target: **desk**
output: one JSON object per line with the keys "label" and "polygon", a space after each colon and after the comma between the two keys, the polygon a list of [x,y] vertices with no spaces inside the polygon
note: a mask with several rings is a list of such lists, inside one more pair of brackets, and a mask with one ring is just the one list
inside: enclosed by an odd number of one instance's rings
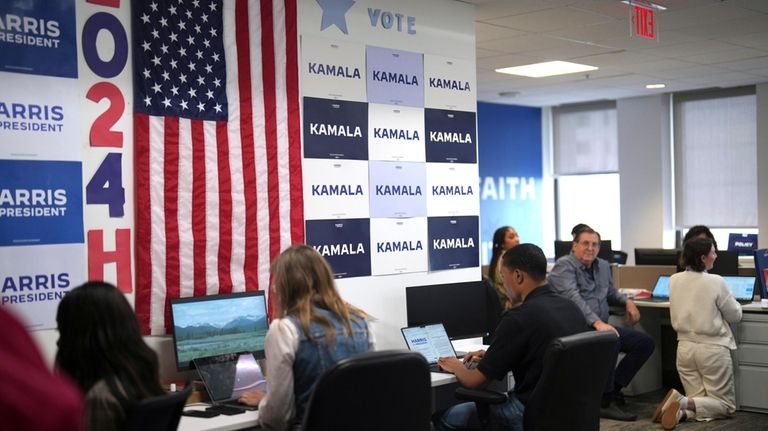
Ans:
{"label": "desk", "polygon": [[[761,308],[759,302],[742,305],[743,315],[742,320],[732,326],[737,345],[737,349],[733,354],[737,409],[763,413],[768,413],[768,346],[768,310]],[[668,302],[657,302],[635,301],[636,305],[640,308],[642,317],[637,329],[647,333],[655,339],[657,348],[637,375],[628,389],[631,395],[661,389],[662,364],[660,347],[662,343],[661,330],[662,325],[670,325]]]}
{"label": "desk", "polygon": [[[245,413],[231,416],[221,415],[211,418],[201,418],[182,416],[178,429],[180,431],[228,431],[252,428],[257,426],[258,415],[258,411],[246,411]],[[454,397],[453,393],[455,388],[458,384],[456,377],[452,374],[444,373],[431,373],[431,385],[433,389],[433,411],[435,407],[444,408],[457,402]],[[201,403],[188,405],[185,409],[203,410],[209,405]]]}
{"label": "desk", "polygon": [[[182,416],[178,428],[181,431],[223,431],[240,430],[254,427],[257,425],[258,411],[255,410],[251,411],[244,411],[246,413],[229,416],[225,415],[221,415],[211,418],[202,418]],[[204,410],[209,404],[198,403],[186,406],[184,410]]]}

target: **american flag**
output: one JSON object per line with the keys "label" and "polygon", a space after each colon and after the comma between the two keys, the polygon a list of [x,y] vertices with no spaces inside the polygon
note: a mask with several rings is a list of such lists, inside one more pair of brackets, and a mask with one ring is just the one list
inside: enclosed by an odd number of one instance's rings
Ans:
{"label": "american flag", "polygon": [[135,308],[144,333],[163,334],[170,325],[168,302],[173,298],[268,289],[270,263],[287,245],[304,240],[297,53],[296,0],[145,0],[132,2],[134,81],[134,125],[136,212],[136,281]]}

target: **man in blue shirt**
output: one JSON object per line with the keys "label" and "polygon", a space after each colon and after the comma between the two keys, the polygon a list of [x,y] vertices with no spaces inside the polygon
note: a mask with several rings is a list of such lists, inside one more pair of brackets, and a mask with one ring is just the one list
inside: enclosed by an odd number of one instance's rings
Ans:
{"label": "man in blue shirt", "polygon": [[604,394],[601,412],[602,417],[615,420],[632,421],[636,419],[636,415],[626,413],[617,407],[615,402],[622,388],[627,385],[652,353],[654,349],[653,339],[646,334],[626,327],[614,327],[608,323],[609,306],[620,306],[626,309],[626,319],[631,326],[639,321],[640,313],[636,305],[624,295],[619,293],[613,286],[610,263],[597,257],[600,245],[600,234],[588,227],[576,232],[571,253],[558,259],[549,275],[549,283],[553,290],[570,299],[579,307],[590,326],[597,330],[614,332],[619,338],[619,351],[626,354],[611,374]]}

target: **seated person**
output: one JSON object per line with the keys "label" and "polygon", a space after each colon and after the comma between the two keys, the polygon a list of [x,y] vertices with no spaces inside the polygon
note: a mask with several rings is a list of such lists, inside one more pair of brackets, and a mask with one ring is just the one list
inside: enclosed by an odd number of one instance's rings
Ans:
{"label": "seated person", "polygon": [[367,314],[343,301],[336,289],[331,269],[323,257],[314,248],[300,244],[286,249],[273,262],[271,272],[273,281],[271,290],[274,314],[279,317],[272,321],[265,339],[266,373],[268,392],[254,391],[242,394],[239,401],[245,404],[259,406],[259,423],[272,430],[288,430],[300,423],[314,386],[324,371],[342,359],[372,349],[372,340],[366,320]]}
{"label": "seated person", "polygon": [[63,376],[53,374],[46,365],[34,342],[26,330],[4,307],[0,307],[0,327],[3,335],[0,344],[0,382],[0,414],[3,429],[33,431],[77,431],[81,429],[83,420],[82,413],[82,395],[75,385]]}
{"label": "seated person", "polygon": [[508,250],[518,245],[520,241],[518,234],[514,228],[507,226],[503,226],[494,232],[492,247],[492,256],[488,270],[488,277],[492,283],[498,295],[501,309],[501,314],[519,304],[519,300],[510,298],[504,288],[499,270],[502,255]]}
{"label": "seated person", "polygon": [[615,405],[616,398],[650,356],[654,349],[654,340],[646,334],[626,327],[615,327],[607,323],[610,305],[625,307],[628,322],[633,325],[639,321],[641,315],[636,305],[624,295],[619,293],[613,286],[610,263],[597,257],[600,245],[600,234],[587,226],[575,234],[571,253],[557,260],[549,276],[549,282],[554,290],[573,301],[581,310],[588,324],[597,330],[610,331],[619,336],[619,351],[627,353],[609,377],[602,405],[601,416],[609,419],[629,421],[635,420],[636,416],[622,411]]}
{"label": "seated person", "polygon": [[130,405],[142,399],[165,394],[159,383],[158,362],[155,352],[148,347],[141,336],[137,319],[124,294],[111,284],[92,281],[73,289],[59,303],[56,318],[59,332],[58,349],[56,356],[56,364],[59,370],[72,378],[86,395],[86,413],[87,429],[105,431],[125,429],[126,412]]}
{"label": "seated person", "polygon": [[[492,244],[492,254],[487,277],[483,279],[488,289],[487,295],[488,313],[488,328],[493,329],[497,327],[504,313],[520,304],[519,298],[510,298],[503,286],[499,270],[502,257],[507,250],[518,245],[520,240],[516,230],[512,227],[508,226],[504,226],[499,228],[494,232]],[[483,341],[485,345],[490,343],[490,337]]]}
{"label": "seated person", "polygon": [[712,267],[717,257],[714,241],[706,236],[693,238],[685,242],[681,261],[687,270],[670,276],[670,319],[678,337],[677,358],[676,362],[678,373],[685,389],[686,398],[672,388],[657,408],[652,418],[653,423],[660,420],[665,430],[673,430],[680,421],[695,420],[705,421],[732,416],[736,409],[735,386],[731,351],[737,348],[730,324],[742,320],[742,308],[733,296],[722,276],[707,273]]}
{"label": "seated person", "polygon": [[[573,302],[556,294],[546,285],[546,274],[547,260],[540,248],[532,244],[522,244],[504,253],[501,269],[503,284],[510,295],[521,297],[522,304],[506,313],[499,324],[493,341],[487,351],[468,352],[463,362],[455,358],[439,358],[439,364],[444,370],[454,373],[462,386],[474,389],[486,387],[491,380],[503,378],[512,370],[515,380],[515,390],[509,393],[507,403],[491,406],[491,422],[500,429],[522,431],[524,406],[541,376],[545,352],[554,338],[575,334],[589,330],[579,309]],[[449,408],[437,422],[436,430],[453,430],[479,427],[474,403],[464,403]],[[464,365],[472,361],[479,361],[476,368],[470,369]],[[553,406],[554,413],[558,406]]]}

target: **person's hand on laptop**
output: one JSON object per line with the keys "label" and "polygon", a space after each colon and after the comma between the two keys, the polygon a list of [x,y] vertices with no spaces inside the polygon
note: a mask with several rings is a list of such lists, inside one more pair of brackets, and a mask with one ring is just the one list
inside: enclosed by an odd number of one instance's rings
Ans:
{"label": "person's hand on laptop", "polygon": [[238,402],[250,406],[258,406],[260,402],[264,397],[266,393],[262,391],[252,391],[248,392],[243,392],[238,399]]}
{"label": "person's hand on laptop", "polygon": [[482,350],[473,351],[466,353],[464,357],[463,356],[463,361],[465,364],[468,363],[478,361],[484,357],[485,351],[485,350],[480,349]]}
{"label": "person's hand on laptop", "polygon": [[438,364],[440,368],[448,372],[455,374],[457,370],[465,368],[464,363],[456,357],[442,357],[438,359]]}

